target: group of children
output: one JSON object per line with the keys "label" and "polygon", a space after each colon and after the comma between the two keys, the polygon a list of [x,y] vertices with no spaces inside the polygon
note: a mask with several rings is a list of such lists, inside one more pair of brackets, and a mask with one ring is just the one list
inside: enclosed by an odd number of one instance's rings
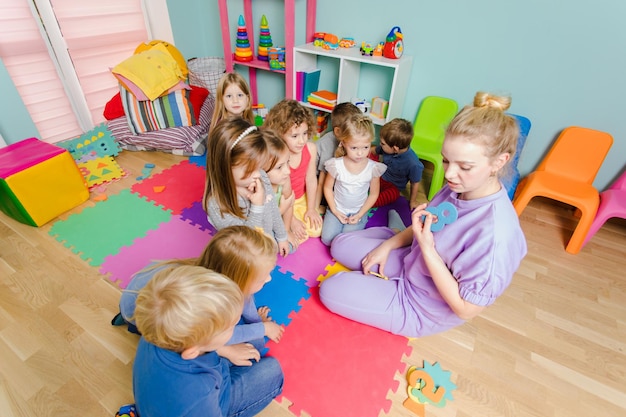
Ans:
{"label": "group of children", "polygon": [[285,329],[272,320],[268,307],[256,307],[253,295],[268,282],[278,254],[287,256],[309,237],[320,237],[327,246],[340,234],[364,228],[370,208],[394,202],[410,181],[410,206],[417,206],[417,189],[424,167],[410,147],[413,126],[407,120],[395,119],[381,128],[380,145],[373,149],[374,131],[372,120],[351,103],[340,103],[332,112],[332,130],[316,142],[311,141],[315,124],[312,112],[297,101],[285,99],[270,110],[262,127],[254,125],[250,92],[245,80],[235,72],[222,76],[215,93],[216,104],[208,138],[206,180],[203,205],[211,224],[218,230],[199,259],[173,260],[152,264],[136,274],[122,294],[119,314],[114,320],[114,324],[129,323],[129,329],[141,335],[133,370],[133,388],[139,416],[178,415],[253,416],[282,391],[283,375],[277,360],[262,355],[266,337],[278,343]]}

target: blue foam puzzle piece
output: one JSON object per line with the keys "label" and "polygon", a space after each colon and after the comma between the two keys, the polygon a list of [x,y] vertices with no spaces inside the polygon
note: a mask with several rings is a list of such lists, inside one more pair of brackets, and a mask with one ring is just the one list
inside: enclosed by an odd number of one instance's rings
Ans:
{"label": "blue foam puzzle piece", "polygon": [[202,155],[196,156],[190,156],[189,158],[189,162],[199,166],[203,168],[206,168],[206,150]]}
{"label": "blue foam puzzle piece", "polygon": [[303,279],[295,280],[291,272],[283,272],[277,267],[271,272],[272,280],[265,285],[262,290],[255,294],[255,300],[257,307],[266,306],[270,307],[270,315],[273,320],[282,325],[288,325],[291,320],[290,313],[300,311],[302,300],[310,298],[309,288]]}

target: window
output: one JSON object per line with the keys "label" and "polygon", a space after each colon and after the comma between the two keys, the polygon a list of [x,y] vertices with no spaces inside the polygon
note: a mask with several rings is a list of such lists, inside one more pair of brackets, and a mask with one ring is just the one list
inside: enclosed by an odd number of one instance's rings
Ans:
{"label": "window", "polygon": [[104,1],[86,0],[2,0],[0,7],[0,55],[43,140],[51,143],[77,136],[104,121],[102,114],[105,104],[117,91],[117,82],[108,70],[133,53],[137,45],[150,39],[142,0],[108,0]]}

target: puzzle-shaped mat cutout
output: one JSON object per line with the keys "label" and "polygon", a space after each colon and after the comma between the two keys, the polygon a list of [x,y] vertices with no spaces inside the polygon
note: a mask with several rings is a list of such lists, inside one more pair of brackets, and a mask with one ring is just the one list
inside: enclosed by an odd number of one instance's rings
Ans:
{"label": "puzzle-shaped mat cutout", "polygon": [[155,230],[148,231],[145,236],[135,239],[130,246],[122,247],[117,254],[107,256],[100,268],[99,272],[103,274],[110,274],[109,279],[114,282],[118,281],[120,288],[126,288],[133,274],[145,267],[153,261],[158,260],[163,260],[191,258],[196,258],[200,256],[213,235],[185,221],[178,216],[172,216],[171,220],[162,224]]}
{"label": "puzzle-shaped mat cutout", "polygon": [[106,201],[98,202],[94,207],[87,207],[79,213],[73,214],[65,220],[55,222],[48,233],[76,253],[84,260],[90,260],[89,265],[98,266],[103,263],[106,256],[117,253],[121,247],[131,245],[136,238],[143,236],[150,230],[157,229],[161,223],[168,221],[171,217],[170,213],[127,190],[123,190],[117,195],[111,195]]}
{"label": "puzzle-shaped mat cutout", "polygon": [[277,266],[271,273],[272,279],[254,296],[257,307],[266,306],[271,307],[270,315],[274,321],[282,325],[288,325],[291,321],[291,314],[300,310],[302,301],[310,297],[309,288],[304,280],[295,280],[292,273],[283,273]]}
{"label": "puzzle-shaped mat cutout", "polygon": [[189,158],[189,162],[198,166],[204,169],[206,168],[206,150],[205,153],[201,155],[195,156],[190,156]]}
{"label": "puzzle-shaped mat cutout", "polygon": [[118,156],[120,149],[119,145],[113,138],[105,123],[102,123],[90,131],[85,133],[77,138],[56,143],[56,145],[68,150],[74,159],[78,162],[83,162],[97,157]]}
{"label": "puzzle-shaped mat cutout", "polygon": [[211,232],[209,233],[215,234],[217,231],[213,226],[208,220],[207,214],[204,210],[200,201],[192,203],[191,207],[188,207],[182,210],[180,217],[205,230]]}
{"label": "puzzle-shaped mat cutout", "polygon": [[[169,168],[142,181],[131,186],[132,191],[146,197],[147,199],[165,207],[171,210],[173,214],[180,214],[184,208],[191,207],[194,202],[201,201],[203,196],[205,185],[205,170],[187,161],[182,162]],[[164,187],[159,193],[160,187]]]}
{"label": "puzzle-shaped mat cutout", "polygon": [[377,417],[381,409],[388,411],[391,403],[386,398],[388,392],[397,390],[397,382],[394,378],[396,371],[405,367],[402,361],[403,354],[409,355],[411,350],[407,338],[399,336],[343,318],[330,312],[320,303],[317,286],[309,290],[312,296],[304,301],[299,312],[292,315],[292,319],[279,344],[268,342],[269,355],[278,359],[285,374],[285,381],[282,396],[293,403],[289,410],[297,416],[303,410],[314,417]]}
{"label": "puzzle-shaped mat cutout", "polygon": [[87,186],[91,189],[101,184],[123,178],[127,174],[111,156],[105,156],[77,163],[79,170],[87,182]]}

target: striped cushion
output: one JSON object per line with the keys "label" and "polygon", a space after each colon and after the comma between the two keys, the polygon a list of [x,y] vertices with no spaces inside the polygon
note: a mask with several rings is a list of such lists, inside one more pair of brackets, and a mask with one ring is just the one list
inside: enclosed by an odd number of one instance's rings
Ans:
{"label": "striped cushion", "polygon": [[171,127],[179,127],[196,125],[197,121],[191,104],[189,100],[190,92],[185,89],[176,91],[158,98],[152,101],[138,101],[133,94],[121,86],[120,93],[124,110],[130,130],[134,134],[144,133]]}

